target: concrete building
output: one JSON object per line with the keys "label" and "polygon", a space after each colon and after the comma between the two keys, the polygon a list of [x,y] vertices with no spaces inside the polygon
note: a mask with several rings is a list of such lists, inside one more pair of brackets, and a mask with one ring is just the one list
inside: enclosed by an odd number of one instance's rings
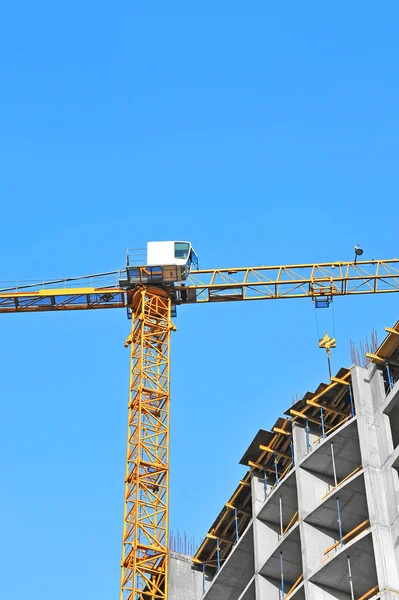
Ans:
{"label": "concrete building", "polygon": [[221,510],[193,559],[179,555],[171,555],[169,586],[171,600],[280,600],[284,598],[318,600],[367,600],[384,596],[388,600],[399,597],[399,321],[375,353],[368,368],[355,367],[341,369],[329,384],[321,384],[315,392],[307,394],[287,410],[270,431],[260,430],[240,462],[250,468],[230,499]]}

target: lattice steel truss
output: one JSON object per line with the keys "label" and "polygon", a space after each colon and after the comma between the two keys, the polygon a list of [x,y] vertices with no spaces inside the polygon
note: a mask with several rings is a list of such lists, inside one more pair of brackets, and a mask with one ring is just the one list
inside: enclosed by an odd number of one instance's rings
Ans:
{"label": "lattice steel truss", "polygon": [[[178,304],[293,298],[335,298],[341,296],[399,292],[399,259],[365,261],[305,264],[205,270],[192,271],[185,282],[169,286],[173,304]],[[121,270],[108,273],[62,280],[32,283],[0,282],[0,313],[9,313],[98,309],[130,307],[132,289],[120,287],[120,277],[126,277]],[[142,280],[137,284],[148,287],[161,284],[148,281],[148,274],[143,266]]]}
{"label": "lattice steel truss", "polygon": [[133,315],[132,332],[126,343],[131,349],[130,388],[128,411],[128,432],[125,489],[125,499],[120,600],[163,600],[167,599],[168,565],[168,503],[169,481],[169,407],[170,397],[169,382],[170,376],[169,355],[170,334],[174,327],[171,320],[171,300],[162,289],[142,289],[135,293],[132,304]]}

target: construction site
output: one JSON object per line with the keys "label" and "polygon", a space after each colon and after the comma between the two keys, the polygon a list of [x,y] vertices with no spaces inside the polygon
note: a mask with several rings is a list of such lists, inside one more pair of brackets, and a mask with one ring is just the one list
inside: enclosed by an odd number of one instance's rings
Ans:
{"label": "construction site", "polygon": [[132,326],[125,345],[130,351],[130,374],[120,590],[120,600],[282,600],[289,598],[366,600],[399,594],[398,528],[399,524],[399,322],[391,328],[382,344],[367,354],[367,365],[341,368],[334,376],[331,371],[330,352],[337,342],[326,333],[318,345],[327,352],[330,380],[295,401],[275,423],[259,429],[240,461],[248,470],[215,519],[194,556],[175,552],[169,546],[170,338],[177,309],[189,304],[308,298],[316,309],[328,308],[336,297],[399,292],[399,259],[358,261],[364,250],[356,245],[354,261],[298,265],[200,270],[192,243],[185,241],[148,242],[147,248],[127,252],[125,268],[116,271],[81,277],[11,285],[0,289],[0,313],[9,314],[124,308]]}

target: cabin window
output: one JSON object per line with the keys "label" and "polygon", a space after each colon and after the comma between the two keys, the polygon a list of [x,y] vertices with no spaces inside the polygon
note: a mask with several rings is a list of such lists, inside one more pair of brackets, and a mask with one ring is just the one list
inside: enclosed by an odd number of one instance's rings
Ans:
{"label": "cabin window", "polygon": [[190,244],[189,243],[181,242],[175,242],[175,258],[178,259],[187,259],[189,252],[190,248]]}

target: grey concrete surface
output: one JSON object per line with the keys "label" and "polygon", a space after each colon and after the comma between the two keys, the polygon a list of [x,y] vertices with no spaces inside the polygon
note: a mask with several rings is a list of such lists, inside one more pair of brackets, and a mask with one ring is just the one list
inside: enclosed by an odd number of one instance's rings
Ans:
{"label": "grey concrete surface", "polygon": [[239,597],[238,600],[256,600],[255,589],[255,575],[254,575]]}
{"label": "grey concrete surface", "polygon": [[314,450],[303,459],[300,466],[314,473],[329,477],[332,482],[334,481],[331,443],[333,446],[333,454],[335,459],[336,471],[338,481],[342,480],[361,464],[361,456],[357,430],[356,417],[347,422],[340,428],[324,439],[320,440]]}
{"label": "grey concrete surface", "polygon": [[285,593],[289,589],[302,573],[302,566],[299,527],[295,526],[290,532],[280,543],[258,572],[265,577],[280,581],[281,575],[281,557],[282,559],[285,586]]}
{"label": "grey concrete surface", "polygon": [[341,549],[314,574],[310,578],[310,582],[350,595],[350,590],[348,564],[348,555],[350,562],[355,598],[359,598],[364,594],[377,585],[377,576],[371,531],[360,536],[358,538]]}
{"label": "grey concrete surface", "polygon": [[[169,583],[168,587],[169,595],[169,600],[197,600],[203,595],[203,578],[202,573],[193,569],[191,557],[170,551],[169,558]],[[209,581],[205,584],[209,586]]]}
{"label": "grey concrete surface", "polygon": [[273,523],[280,527],[280,498],[281,500],[282,516],[283,528],[285,529],[298,509],[297,487],[295,473],[293,470],[282,482],[279,486],[275,488],[268,499],[268,501],[264,503],[261,509],[257,514],[257,518],[269,523]]}
{"label": "grey concrete surface", "polygon": [[356,475],[341,486],[334,493],[330,493],[310,514],[305,517],[306,522],[316,527],[318,526],[338,532],[338,515],[337,498],[339,503],[343,535],[347,534],[354,528],[364,521],[368,519],[368,512],[364,476],[362,472]]}
{"label": "grey concrete surface", "polygon": [[370,521],[373,528],[372,536],[377,574],[378,584],[381,590],[388,588],[399,590],[398,547],[392,526],[398,517],[398,506],[395,491],[395,477],[397,473],[393,468],[383,469],[394,449],[392,431],[389,422],[389,417],[382,410],[386,398],[382,375],[376,366],[366,369],[357,367],[352,370],[352,380],[358,424],[359,441],[361,450],[368,509]]}
{"label": "grey concrete surface", "polygon": [[254,572],[254,552],[253,527],[251,524],[247,529],[230,555],[216,576],[211,587],[205,595],[203,600],[237,600],[253,576]]}

